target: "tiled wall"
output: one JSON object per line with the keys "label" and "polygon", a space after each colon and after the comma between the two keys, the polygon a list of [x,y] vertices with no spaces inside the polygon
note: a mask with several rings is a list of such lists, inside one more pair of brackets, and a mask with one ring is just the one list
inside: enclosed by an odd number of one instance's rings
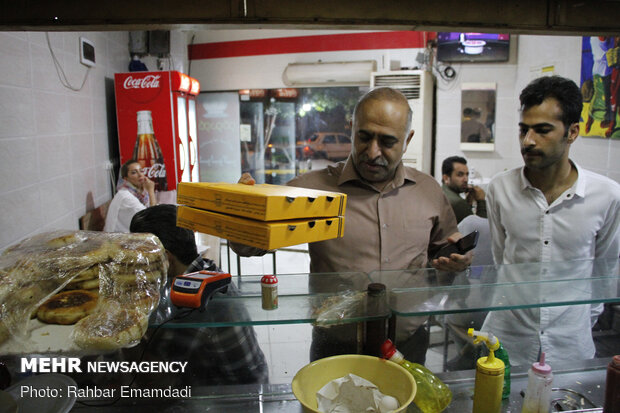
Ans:
{"label": "tiled wall", "polygon": [[[128,44],[128,32],[49,32],[51,47],[71,85],[79,88],[87,72],[87,67],[79,63],[78,47],[80,35],[94,43],[97,65],[89,71],[83,88],[77,92],[62,86],[44,32],[0,32],[0,251],[25,237],[42,231],[56,229],[78,229],[78,218],[94,206],[98,206],[111,198],[111,186],[107,167],[110,157],[109,145],[115,145],[117,140],[113,85],[114,73],[127,71],[129,61]],[[184,70],[187,58],[185,33],[172,32],[171,41],[172,58],[162,61],[162,69]],[[150,70],[158,70],[156,58],[146,58],[145,62]]]}
{"label": "tiled wall", "polygon": [[[79,92],[62,87],[44,32],[2,32],[0,36],[0,186],[0,250],[28,235],[45,230],[62,228],[77,229],[79,217],[85,213],[88,207],[97,206],[112,197],[106,166],[109,159],[108,142],[110,126],[115,120],[108,111],[109,99],[113,97],[113,74],[126,68],[128,61],[127,47],[128,37],[127,32],[49,33],[51,47],[71,85],[78,88],[87,74],[86,82]],[[79,63],[78,46],[81,35],[95,44],[97,66],[88,72],[86,67]]]}

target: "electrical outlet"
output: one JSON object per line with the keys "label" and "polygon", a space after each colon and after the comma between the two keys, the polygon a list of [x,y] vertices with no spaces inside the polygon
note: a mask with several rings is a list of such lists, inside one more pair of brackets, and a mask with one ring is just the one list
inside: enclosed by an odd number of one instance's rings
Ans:
{"label": "electrical outlet", "polygon": [[85,65],[91,67],[96,67],[95,58],[95,48],[94,44],[87,39],[80,36],[79,41],[80,62]]}

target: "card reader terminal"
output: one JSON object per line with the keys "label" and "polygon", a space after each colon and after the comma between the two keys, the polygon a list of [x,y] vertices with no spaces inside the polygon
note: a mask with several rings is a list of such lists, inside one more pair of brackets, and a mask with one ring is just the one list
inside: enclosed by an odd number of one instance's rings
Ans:
{"label": "card reader terminal", "polygon": [[171,297],[172,303],[178,307],[201,308],[199,309],[204,310],[209,300],[214,293],[221,290],[225,290],[231,281],[231,274],[220,272],[212,272],[203,270],[197,272],[180,275],[174,278],[171,290]]}

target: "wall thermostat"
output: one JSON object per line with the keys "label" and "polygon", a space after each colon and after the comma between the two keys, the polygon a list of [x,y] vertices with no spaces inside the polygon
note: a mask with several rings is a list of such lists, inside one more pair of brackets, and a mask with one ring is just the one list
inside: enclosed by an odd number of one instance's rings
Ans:
{"label": "wall thermostat", "polygon": [[85,65],[91,67],[96,67],[95,58],[95,47],[93,43],[85,38],[81,37],[79,38],[80,58],[80,62]]}

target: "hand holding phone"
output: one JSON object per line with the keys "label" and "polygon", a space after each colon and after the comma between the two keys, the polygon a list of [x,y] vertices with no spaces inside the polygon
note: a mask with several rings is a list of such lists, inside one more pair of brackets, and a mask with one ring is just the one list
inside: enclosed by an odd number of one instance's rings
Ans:
{"label": "hand holding phone", "polygon": [[478,231],[474,231],[469,234],[463,237],[456,242],[447,245],[441,248],[437,253],[434,258],[435,259],[442,257],[450,257],[450,255],[454,253],[462,255],[474,248],[477,244],[479,233]]}

